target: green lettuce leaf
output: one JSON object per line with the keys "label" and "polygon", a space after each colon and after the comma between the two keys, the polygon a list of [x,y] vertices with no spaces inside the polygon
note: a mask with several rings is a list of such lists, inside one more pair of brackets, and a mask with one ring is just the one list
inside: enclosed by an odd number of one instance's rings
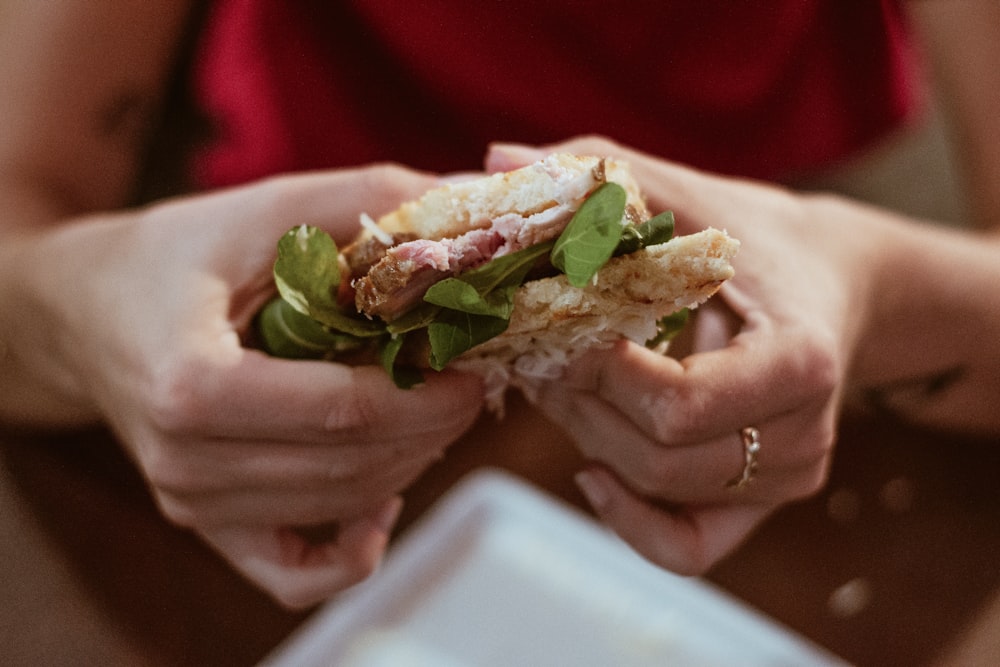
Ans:
{"label": "green lettuce leaf", "polygon": [[340,282],[339,252],[333,239],[325,232],[315,227],[303,225],[291,230],[282,236],[278,244],[278,256],[273,271],[276,285],[282,298],[299,312],[334,330],[360,337],[378,336],[385,333],[384,325],[362,317],[354,312],[346,313],[336,301],[337,290]]}
{"label": "green lettuce leaf", "polygon": [[[296,358],[323,358],[370,344],[376,350],[381,364],[399,387],[408,388],[424,380],[419,370],[399,363],[398,358],[407,333],[426,329],[430,347],[429,365],[441,371],[452,359],[506,331],[512,313],[515,294],[533,268],[544,256],[577,287],[585,287],[611,256],[624,254],[671,239],[675,222],[669,211],[638,225],[622,226],[627,196],[620,184],[606,183],[597,188],[579,208],[559,238],[499,257],[470,272],[438,282],[427,291],[423,303],[389,324],[371,320],[336,303],[341,277],[339,251],[331,236],[312,226],[298,226],[281,237],[273,274],[280,295],[260,313],[258,328],[266,350],[275,355]],[[685,311],[662,320],[658,336],[650,344],[671,338],[684,325]]]}
{"label": "green lettuce leaf", "polygon": [[315,320],[297,310],[281,297],[274,299],[263,308],[258,317],[257,328],[264,350],[273,356],[288,358],[305,359],[309,358],[316,359],[332,354],[356,349],[362,344],[362,340],[354,336],[331,331]]}
{"label": "green lettuce leaf", "polygon": [[431,348],[429,363],[434,370],[441,370],[453,359],[466,351],[503,333],[509,325],[509,320],[505,318],[472,314],[443,308],[438,317],[428,328],[428,336]]}
{"label": "green lettuce leaf", "polygon": [[576,287],[584,287],[591,281],[596,273],[611,257],[619,243],[623,228],[621,222],[626,207],[627,193],[619,184],[609,182],[601,185],[584,201],[556,242],[551,255],[552,264],[566,275],[570,284]]}
{"label": "green lettuce leaf", "polygon": [[675,224],[673,213],[668,210],[638,225],[629,224],[623,229],[620,241],[613,254],[619,256],[632,253],[647,247],[667,242],[672,238]]}
{"label": "green lettuce leaf", "polygon": [[385,336],[381,341],[379,349],[379,359],[382,366],[398,388],[409,389],[423,382],[424,378],[420,370],[411,366],[397,364],[397,359],[405,340],[405,335]]}
{"label": "green lettuce leaf", "polygon": [[687,323],[689,318],[690,312],[689,308],[684,308],[674,313],[666,316],[657,322],[657,334],[653,338],[646,342],[646,347],[653,348],[670,341],[674,338],[683,330]]}
{"label": "green lettuce leaf", "polygon": [[513,309],[514,294],[537,261],[552,249],[554,242],[545,242],[493,259],[482,266],[455,277],[446,279],[435,284],[425,294],[424,301],[446,308],[475,315],[484,315],[509,319]]}

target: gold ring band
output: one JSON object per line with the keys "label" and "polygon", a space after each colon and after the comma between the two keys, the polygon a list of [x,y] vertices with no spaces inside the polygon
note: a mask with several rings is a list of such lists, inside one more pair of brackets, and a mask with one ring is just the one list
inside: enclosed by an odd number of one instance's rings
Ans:
{"label": "gold ring band", "polygon": [[757,455],[761,448],[760,433],[756,427],[749,426],[740,430],[740,434],[742,442],[744,454],[744,466],[740,475],[730,480],[726,483],[726,487],[735,490],[742,490],[752,481],[757,470]]}

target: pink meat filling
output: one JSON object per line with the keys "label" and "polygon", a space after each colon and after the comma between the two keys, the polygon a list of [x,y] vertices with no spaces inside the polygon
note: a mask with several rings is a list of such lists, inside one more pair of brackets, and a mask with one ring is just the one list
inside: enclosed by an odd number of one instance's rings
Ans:
{"label": "pink meat filling", "polygon": [[429,240],[421,239],[404,242],[387,249],[382,259],[375,263],[365,276],[354,282],[356,305],[360,312],[391,322],[421,303],[426,290],[436,282],[483,265],[492,259],[557,237],[567,225],[574,211],[567,205],[557,205],[525,218],[517,214],[507,214],[496,218],[488,228],[474,229],[453,239]]}

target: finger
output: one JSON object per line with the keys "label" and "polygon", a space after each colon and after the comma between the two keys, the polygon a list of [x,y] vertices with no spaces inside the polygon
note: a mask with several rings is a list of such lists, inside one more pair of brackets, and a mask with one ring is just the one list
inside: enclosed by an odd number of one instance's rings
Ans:
{"label": "finger", "polygon": [[324,484],[278,486],[270,485],[265,488],[239,486],[218,491],[153,487],[153,493],[162,514],[174,524],[189,527],[223,526],[236,524],[303,525],[321,524],[358,514],[373,504],[406,488],[430,465],[430,461],[409,460],[392,464],[381,470],[338,481],[328,481]]}
{"label": "finger", "polygon": [[502,142],[497,142],[489,145],[484,160],[484,167],[488,173],[504,172],[514,170],[542,159],[550,152],[542,148],[525,144]]}
{"label": "finger", "polygon": [[[550,388],[539,395],[539,405],[549,418],[569,432],[585,456],[612,469],[634,489],[645,496],[685,504],[701,504],[731,502],[736,498],[726,483],[741,474],[746,461],[742,437],[737,429],[716,439],[696,444],[666,445],[652,440],[625,415],[603,400],[591,394]],[[756,457],[757,472],[751,485],[742,491],[738,498],[742,502],[778,502],[802,497],[815,492],[825,480],[830,450],[824,431],[817,434],[817,425],[825,421],[813,412],[797,412],[760,424],[763,445]]]}
{"label": "finger", "polygon": [[[270,273],[269,268],[275,258],[277,241],[284,232],[300,225],[316,226],[329,232],[338,244],[348,243],[358,233],[362,212],[377,217],[420,195],[437,184],[437,177],[392,165],[381,165],[361,169],[317,172],[281,176],[201,196],[168,201],[151,207],[144,212],[144,233],[163,236],[161,245],[174,245],[178,232],[200,240],[183,249],[191,265],[212,266],[226,285],[254,285]],[[234,245],[239,247],[238,256],[233,253]]]}
{"label": "finger", "polygon": [[237,350],[230,365],[219,368],[215,359],[174,369],[175,378],[163,377],[154,409],[157,428],[178,438],[188,434],[201,437],[344,444],[371,442],[387,444],[413,443],[430,446],[454,440],[472,424],[481,409],[482,391],[480,379],[470,374],[428,372],[424,383],[409,390],[398,389],[382,369],[374,366],[354,367],[323,361],[292,361],[273,358],[253,350]]}
{"label": "finger", "polygon": [[195,440],[161,441],[155,457],[143,459],[147,474],[157,487],[182,493],[221,493],[236,489],[258,492],[292,488],[304,491],[322,490],[334,485],[350,484],[359,479],[373,479],[391,474],[405,466],[425,466],[441,458],[447,443],[432,445],[410,441],[389,444],[378,441],[361,441],[345,444],[253,441],[249,440]]}
{"label": "finger", "polygon": [[652,562],[677,573],[685,575],[700,575],[738,546],[747,536],[771,511],[767,506],[742,504],[679,508],[673,511],[656,507],[632,493],[607,471],[599,468],[591,468],[577,474],[577,483],[599,517],[640,554]]}
{"label": "finger", "polygon": [[401,511],[401,499],[395,498],[384,503],[372,513],[341,524],[335,538],[328,542],[315,544],[291,528],[236,526],[212,529],[200,533],[204,539],[246,577],[289,609],[301,609],[320,602],[369,576],[377,566],[388,543],[391,529]]}
{"label": "finger", "polygon": [[759,318],[722,349],[690,355],[679,361],[659,355],[638,345],[627,343],[586,354],[567,369],[562,381],[567,387],[593,392],[623,412],[655,441],[678,444],[702,442],[735,432],[744,426],[758,424],[773,416],[828,402],[836,389],[837,373],[835,362],[825,343],[802,330],[785,328],[778,337],[768,320]]}

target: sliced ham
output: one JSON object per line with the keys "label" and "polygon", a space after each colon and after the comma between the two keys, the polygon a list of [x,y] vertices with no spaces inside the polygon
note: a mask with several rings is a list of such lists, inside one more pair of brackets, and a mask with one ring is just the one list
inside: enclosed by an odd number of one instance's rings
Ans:
{"label": "sliced ham", "polygon": [[[486,228],[474,229],[456,238],[436,240],[418,239],[403,242],[386,249],[381,259],[371,264],[367,273],[360,271],[353,274],[362,276],[353,281],[356,308],[364,314],[391,322],[421,303],[425,292],[434,283],[480,266],[494,258],[556,238],[565,228],[575,211],[570,205],[553,203],[552,206],[526,217],[513,213],[498,217]],[[363,267],[368,261],[355,263]]]}
{"label": "sliced ham", "polygon": [[490,229],[478,229],[469,232],[455,239],[430,240],[420,239],[402,243],[386,250],[384,255],[364,276],[354,281],[356,308],[370,317],[379,317],[389,323],[420,303],[426,290],[436,282],[483,264],[493,258],[503,239]]}

